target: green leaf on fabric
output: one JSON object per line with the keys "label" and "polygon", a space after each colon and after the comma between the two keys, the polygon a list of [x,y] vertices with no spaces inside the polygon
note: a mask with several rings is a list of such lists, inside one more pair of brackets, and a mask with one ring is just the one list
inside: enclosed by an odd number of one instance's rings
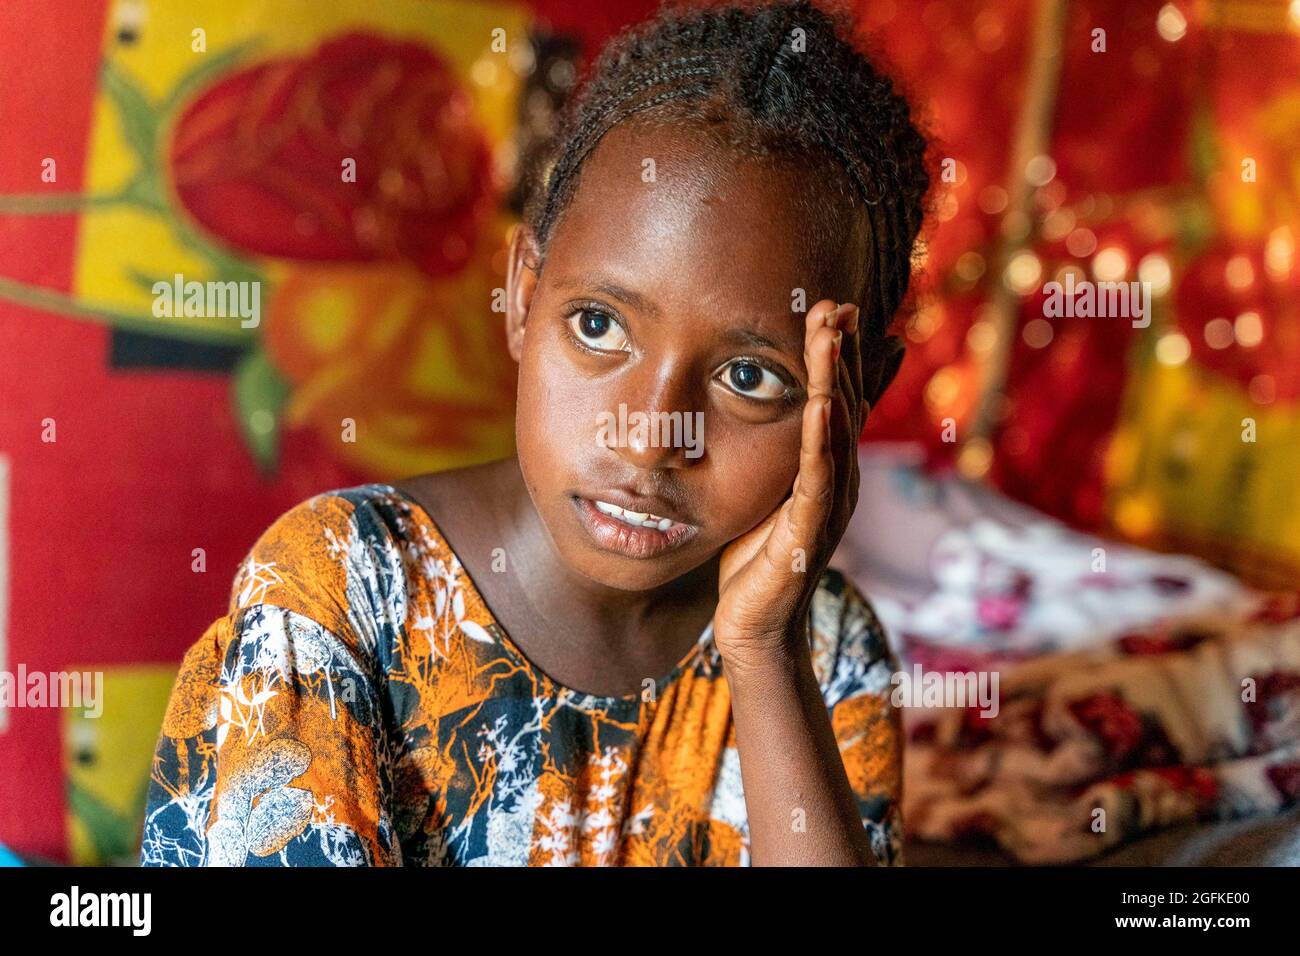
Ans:
{"label": "green leaf on fabric", "polygon": [[245,442],[261,470],[267,474],[273,473],[278,463],[281,418],[284,405],[291,391],[289,384],[274,367],[262,349],[253,349],[236,364],[232,385],[233,398],[238,423]]}
{"label": "green leaf on fabric", "polygon": [[113,102],[117,109],[125,137],[145,170],[154,170],[157,164],[156,154],[158,142],[159,115],[144,93],[127,74],[119,69],[110,61],[105,61],[101,70],[101,78],[104,91]]}

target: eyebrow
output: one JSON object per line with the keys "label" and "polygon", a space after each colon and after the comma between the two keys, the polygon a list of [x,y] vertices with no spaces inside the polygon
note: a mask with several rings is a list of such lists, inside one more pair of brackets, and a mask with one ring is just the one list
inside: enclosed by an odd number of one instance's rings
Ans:
{"label": "eyebrow", "polygon": [[780,352],[788,352],[795,355],[800,354],[791,348],[790,343],[775,340],[752,329],[744,328],[735,328],[727,331],[723,337],[726,341],[751,348],[768,349]]}
{"label": "eyebrow", "polygon": [[[590,287],[593,291],[604,294],[653,317],[659,317],[659,309],[649,300],[638,292],[622,287],[613,282],[600,280]],[[586,285],[586,283],[573,279],[566,279],[559,284],[570,286]]]}

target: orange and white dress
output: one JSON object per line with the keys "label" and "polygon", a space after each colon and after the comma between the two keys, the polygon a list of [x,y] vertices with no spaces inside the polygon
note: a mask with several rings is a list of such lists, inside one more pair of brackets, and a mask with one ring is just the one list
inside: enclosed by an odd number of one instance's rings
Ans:
{"label": "orange and white dress", "polygon": [[[257,542],[236,573],[229,613],[215,621],[185,655],[167,708],[153,763],[140,860],[148,866],[452,865],[743,865],[749,862],[747,816],[727,683],[709,627],[673,671],[635,696],[594,696],[562,686],[532,665],[498,624],[433,520],[418,504],[389,485],[371,484],[317,495],[283,514]],[[889,702],[895,665],[877,618],[853,585],[833,569],[824,575],[813,600],[809,632],[814,664],[864,824],[880,863],[901,863],[901,747],[899,713]]]}

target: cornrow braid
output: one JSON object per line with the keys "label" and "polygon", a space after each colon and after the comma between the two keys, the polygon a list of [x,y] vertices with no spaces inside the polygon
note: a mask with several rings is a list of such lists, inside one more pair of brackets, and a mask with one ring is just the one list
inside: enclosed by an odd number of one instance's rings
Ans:
{"label": "cornrow braid", "polygon": [[604,48],[581,92],[568,104],[544,179],[533,188],[526,215],[543,252],[575,189],[584,162],[608,131],[630,117],[649,114],[725,121],[735,144],[759,151],[791,154],[810,164],[826,163],[839,170],[848,185],[835,199],[865,210],[871,247],[865,269],[876,299],[871,325],[882,333],[902,303],[910,281],[912,248],[921,225],[929,178],[925,165],[925,140],[912,123],[908,103],[847,39],[847,24],[808,0],[742,2],[703,8],[664,7],[655,18],[627,29]]}

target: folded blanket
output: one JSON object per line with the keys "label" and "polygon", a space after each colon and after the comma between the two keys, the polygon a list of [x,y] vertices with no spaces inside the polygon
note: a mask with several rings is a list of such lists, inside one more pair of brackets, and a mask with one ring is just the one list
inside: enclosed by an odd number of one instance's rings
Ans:
{"label": "folded blanket", "polygon": [[[835,561],[869,592],[904,668],[898,682],[908,740],[905,758],[904,818],[910,837],[936,841],[991,840],[1024,862],[1066,862],[1088,858],[1146,832],[1177,823],[1278,811],[1300,796],[1300,603],[1295,598],[1267,597],[1197,559],[1153,553],[1075,532],[990,490],[955,478],[926,476],[916,459],[895,448],[867,447],[862,454],[862,502]],[[935,701],[901,694],[918,676],[978,674],[997,692],[994,708],[969,698]]]}

